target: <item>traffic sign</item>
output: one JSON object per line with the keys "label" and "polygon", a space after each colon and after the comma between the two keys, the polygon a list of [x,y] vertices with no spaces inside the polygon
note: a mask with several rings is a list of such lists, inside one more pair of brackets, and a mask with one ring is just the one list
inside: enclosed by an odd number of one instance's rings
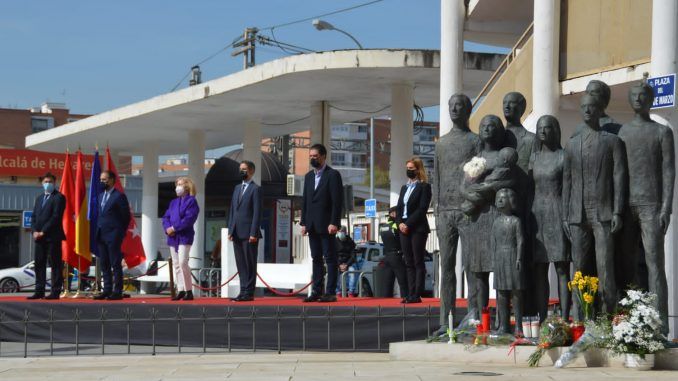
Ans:
{"label": "traffic sign", "polygon": [[23,211],[22,214],[22,227],[28,229],[32,228],[31,224],[31,220],[33,212],[31,211]]}
{"label": "traffic sign", "polygon": [[676,74],[674,73],[665,76],[650,78],[647,81],[649,85],[653,88],[654,94],[654,99],[652,109],[672,107],[675,107]]}
{"label": "traffic sign", "polygon": [[377,200],[375,199],[366,199],[364,203],[365,209],[365,216],[368,218],[376,218],[377,216]]}

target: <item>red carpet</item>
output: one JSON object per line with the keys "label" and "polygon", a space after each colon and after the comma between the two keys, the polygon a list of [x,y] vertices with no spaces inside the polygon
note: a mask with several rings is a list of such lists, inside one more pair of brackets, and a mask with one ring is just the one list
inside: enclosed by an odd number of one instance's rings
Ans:
{"label": "red carpet", "polygon": [[[85,304],[131,304],[176,305],[243,306],[323,306],[344,307],[403,307],[399,298],[338,298],[338,301],[334,303],[302,303],[302,297],[260,297],[251,302],[234,302],[228,299],[212,297],[208,298],[197,298],[192,301],[171,301],[169,297],[145,296],[135,296],[119,301],[101,301],[89,299],[79,299],[65,298],[58,300],[28,300],[23,296],[0,296],[0,303],[7,302],[34,303]],[[404,305],[406,308],[439,307],[439,299],[435,298],[424,298],[422,303]],[[457,306],[462,307],[466,307],[466,299],[458,299]],[[494,306],[494,300],[490,302]]]}

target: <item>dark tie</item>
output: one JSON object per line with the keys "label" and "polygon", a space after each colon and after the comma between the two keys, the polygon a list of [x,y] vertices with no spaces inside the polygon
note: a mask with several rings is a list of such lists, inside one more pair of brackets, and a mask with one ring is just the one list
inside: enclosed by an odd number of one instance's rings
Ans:
{"label": "dark tie", "polygon": [[102,199],[101,209],[103,210],[107,202],[109,194],[108,192],[104,192]]}
{"label": "dark tie", "polygon": [[239,195],[238,202],[239,203],[241,202],[246,189],[246,185],[244,182],[241,186],[241,191]]}
{"label": "dark tie", "polygon": [[43,199],[41,206],[42,207],[44,207],[50,195],[48,194],[46,194]]}

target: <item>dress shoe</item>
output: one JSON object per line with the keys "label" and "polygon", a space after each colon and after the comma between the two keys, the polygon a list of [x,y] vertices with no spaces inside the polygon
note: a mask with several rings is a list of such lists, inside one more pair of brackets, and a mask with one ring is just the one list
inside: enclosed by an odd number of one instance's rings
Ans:
{"label": "dress shoe", "polygon": [[408,297],[406,300],[405,304],[413,304],[422,303],[422,301],[420,297]]}
{"label": "dress shoe", "polygon": [[32,295],[27,297],[26,299],[30,300],[43,299],[45,297],[44,293],[35,293]]}
{"label": "dress shoe", "polygon": [[307,303],[312,302],[316,302],[320,301],[321,297],[317,294],[311,294],[311,295],[303,299],[302,302]]}
{"label": "dress shoe", "polygon": [[337,301],[337,297],[335,295],[329,294],[328,294],[321,296],[319,301],[322,302],[326,303],[329,302],[335,302]]}
{"label": "dress shoe", "polygon": [[105,299],[108,300],[121,300],[123,299],[123,295],[120,293],[114,293],[110,295]]}
{"label": "dress shoe", "polygon": [[111,294],[109,293],[105,293],[105,292],[94,296],[93,299],[96,300],[104,300],[108,298]]}
{"label": "dress shoe", "polygon": [[53,294],[55,293],[52,293],[48,295],[43,299],[53,300],[57,300],[61,298],[60,297],[59,293]]}
{"label": "dress shoe", "polygon": [[187,291],[183,298],[183,300],[187,301],[194,300],[194,297],[192,291]]}
{"label": "dress shoe", "polygon": [[237,302],[246,302],[253,301],[254,299],[254,297],[250,295],[243,295],[236,299]]}
{"label": "dress shoe", "polygon": [[232,301],[239,301],[239,300],[243,295],[244,294],[240,294],[235,297],[229,299]]}
{"label": "dress shoe", "polygon": [[185,291],[179,291],[175,296],[170,299],[173,301],[177,301],[183,299],[186,293]]}

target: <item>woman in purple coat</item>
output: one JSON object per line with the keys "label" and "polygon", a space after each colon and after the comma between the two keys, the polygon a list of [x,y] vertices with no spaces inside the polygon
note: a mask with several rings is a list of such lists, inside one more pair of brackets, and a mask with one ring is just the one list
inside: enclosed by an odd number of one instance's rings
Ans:
{"label": "woman in purple coat", "polygon": [[168,237],[167,242],[170,249],[173,265],[174,277],[178,292],[171,300],[193,300],[191,274],[189,264],[189,252],[195,236],[194,225],[199,213],[199,207],[195,198],[196,190],[195,186],[192,180],[186,177],[181,177],[175,181],[177,198],[171,201],[168,209],[163,217],[163,228]]}

